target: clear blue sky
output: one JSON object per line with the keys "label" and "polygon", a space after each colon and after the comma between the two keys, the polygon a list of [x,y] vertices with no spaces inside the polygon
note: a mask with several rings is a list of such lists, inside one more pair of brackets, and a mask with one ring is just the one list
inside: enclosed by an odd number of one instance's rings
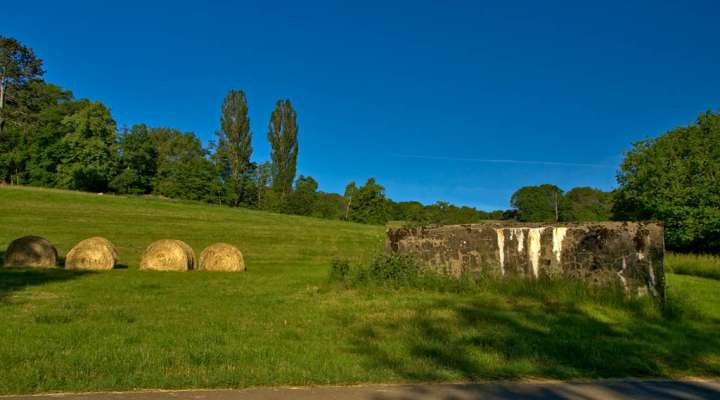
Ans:
{"label": "clear blue sky", "polygon": [[256,161],[268,160],[267,123],[276,98],[290,98],[297,109],[300,127],[299,174],[308,174],[319,180],[321,190],[341,192],[348,181],[376,177],[394,200],[447,201],[486,209],[507,208],[512,191],[524,185],[553,183],[566,190],[577,185],[613,189],[618,165],[631,142],[692,122],[700,111],[720,109],[720,1],[599,1],[590,6],[581,1],[482,2],[478,1],[310,1],[204,2],[147,1],[59,1],[7,2],[1,7],[0,34],[18,38],[45,60],[48,80],[72,90],[79,97],[101,100],[110,107],[119,126],[141,123],[193,131],[206,143],[217,130],[221,100],[229,88],[244,89],[248,95]]}

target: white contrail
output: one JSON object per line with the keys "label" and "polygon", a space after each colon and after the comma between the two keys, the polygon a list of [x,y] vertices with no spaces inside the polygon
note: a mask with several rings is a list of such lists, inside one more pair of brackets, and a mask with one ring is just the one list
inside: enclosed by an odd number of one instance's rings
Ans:
{"label": "white contrail", "polygon": [[418,155],[396,154],[392,154],[393,157],[410,158],[432,160],[459,161],[491,163],[522,164],[542,165],[565,166],[583,167],[602,168],[615,168],[616,166],[604,164],[581,163],[546,161],[520,160],[506,159],[490,159],[474,158],[454,157],[436,156]]}

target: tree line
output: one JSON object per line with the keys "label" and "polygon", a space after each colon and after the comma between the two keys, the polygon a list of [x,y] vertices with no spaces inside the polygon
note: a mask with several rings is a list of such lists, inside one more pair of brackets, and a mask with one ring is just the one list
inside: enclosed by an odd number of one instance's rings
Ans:
{"label": "tree line", "polygon": [[101,102],[75,98],[71,92],[43,80],[43,63],[31,49],[12,38],[0,37],[0,182],[120,194],[153,195],[285,213],[374,224],[401,221],[423,224],[471,223],[486,220],[514,220],[528,222],[627,220],[652,219],[665,221],[667,248],[696,251],[720,252],[720,113],[703,112],[694,123],[638,143],[627,153],[618,173],[618,188],[610,193],[585,186],[565,191],[552,184],[521,187],[511,197],[511,209],[489,212],[442,202],[426,205],[414,201],[396,202],[386,197],[384,188],[372,177],[360,185],[350,181],[343,194],[321,192],[315,179],[309,176],[297,176],[298,132],[297,114],[290,100],[278,100],[269,118],[267,136],[271,148],[270,161],[252,162],[253,140],[246,95],[242,90],[229,90],[220,108],[219,129],[206,149],[195,134],[168,127],[150,127],[143,124],[118,128],[109,109]]}
{"label": "tree line", "polygon": [[350,182],[344,194],[320,192],[316,179],[309,176],[296,176],[297,160],[299,150],[297,114],[290,100],[278,100],[269,118],[267,136],[271,149],[269,162],[253,162],[253,136],[246,95],[242,90],[229,90],[220,108],[219,126],[215,138],[206,149],[195,134],[168,127],[152,127],[142,124],[118,128],[109,108],[101,102],[75,98],[70,91],[43,80],[43,62],[31,49],[12,38],[0,37],[0,182],[98,192],[141,195],[153,195],[270,211],[365,223],[382,224],[391,220],[409,220],[427,223],[459,223],[497,217],[502,213],[489,213],[469,207],[459,207],[443,202],[428,206],[415,202],[395,202],[385,197],[385,189],[372,178],[360,185]]}

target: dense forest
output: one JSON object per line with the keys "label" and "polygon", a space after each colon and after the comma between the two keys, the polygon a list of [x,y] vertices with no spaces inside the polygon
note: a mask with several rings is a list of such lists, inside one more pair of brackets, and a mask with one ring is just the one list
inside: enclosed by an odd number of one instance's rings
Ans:
{"label": "dense forest", "polygon": [[519,188],[511,197],[511,209],[488,212],[442,202],[426,205],[413,201],[397,202],[385,197],[385,188],[372,178],[361,184],[349,182],[343,194],[320,192],[315,178],[296,174],[299,129],[296,110],[290,100],[278,100],[268,122],[267,138],[271,148],[270,161],[258,163],[252,160],[254,138],[248,114],[248,103],[243,90],[230,90],[219,108],[219,123],[215,139],[206,148],[195,134],[168,127],[152,127],[141,124],[119,129],[109,108],[101,102],[75,98],[70,91],[43,80],[43,61],[29,48],[12,38],[0,37],[0,182],[98,192],[139,195],[153,195],[285,213],[376,224],[397,221],[422,224],[439,223],[461,223],[506,219],[532,222],[655,219],[667,222],[667,247],[695,251],[720,251],[720,114],[709,112],[701,114],[696,123],[636,144],[627,154],[618,174],[619,188],[609,193],[586,186],[565,191],[549,184]]}

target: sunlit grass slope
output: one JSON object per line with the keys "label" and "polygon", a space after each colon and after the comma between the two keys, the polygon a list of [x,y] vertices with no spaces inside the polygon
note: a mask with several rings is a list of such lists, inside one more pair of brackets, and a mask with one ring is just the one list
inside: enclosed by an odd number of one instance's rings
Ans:
{"label": "sunlit grass slope", "polygon": [[691,254],[667,253],[665,259],[665,265],[667,270],[677,274],[697,276],[720,280],[720,256],[708,254]]}
{"label": "sunlit grass slope", "polygon": [[[531,285],[527,292],[511,285],[487,285],[487,290],[456,293],[417,289],[345,288],[327,284],[328,265],[334,257],[361,259],[373,255],[382,244],[384,228],[155,199],[128,198],[38,189],[1,187],[0,192],[0,252],[15,238],[32,233],[49,238],[63,256],[76,241],[95,235],[106,236],[119,247],[121,261],[127,268],[95,273],[34,269],[0,269],[0,394],[60,391],[126,390],[143,388],[240,387],[259,385],[283,385],[495,379],[648,376],[720,376],[720,282],[704,278],[670,275],[668,291],[672,307],[663,313],[648,302],[626,302],[598,297],[583,297],[561,285]],[[245,253],[248,269],[245,273],[147,272],[136,270],[142,251],[151,241],[165,237],[186,240],[197,252],[216,240],[235,244]]]}
{"label": "sunlit grass slope", "polygon": [[131,268],[137,268],[143,251],[154,240],[168,238],[184,240],[198,253],[208,244],[223,241],[239,246],[244,255],[249,268],[275,268],[326,262],[333,257],[359,257],[382,245],[384,231],[382,227],[277,214],[188,202],[151,198],[114,196],[32,188],[2,187],[0,191],[0,216],[2,224],[0,235],[0,252],[4,250],[12,239],[29,234],[44,236],[55,244],[62,257],[78,240],[98,235],[106,237],[118,247],[120,254],[120,263]]}

